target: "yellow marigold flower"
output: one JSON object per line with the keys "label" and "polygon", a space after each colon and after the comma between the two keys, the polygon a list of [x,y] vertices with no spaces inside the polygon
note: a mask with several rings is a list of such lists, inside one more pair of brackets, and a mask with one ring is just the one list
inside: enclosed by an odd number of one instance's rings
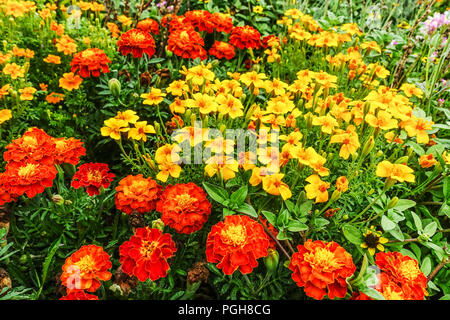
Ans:
{"label": "yellow marigold flower", "polygon": [[299,131],[294,131],[287,135],[281,135],[279,136],[279,140],[284,141],[287,143],[283,146],[283,150],[287,149],[291,149],[293,147],[297,146],[300,142],[303,136],[303,134]]}
{"label": "yellow marigold flower", "polygon": [[43,59],[44,62],[55,64],[61,64],[61,60],[59,56],[49,54],[46,58]]}
{"label": "yellow marigold flower", "polygon": [[378,44],[374,41],[369,41],[367,42],[363,42],[361,45],[361,49],[367,49],[367,51],[374,50],[378,52],[379,53],[381,53],[381,49]]}
{"label": "yellow marigold flower", "polygon": [[33,98],[33,94],[37,91],[35,88],[31,87],[25,87],[27,88],[19,89],[20,94],[21,93],[19,98],[21,99],[19,100],[26,100],[31,101]]}
{"label": "yellow marigold flower", "polygon": [[0,125],[12,118],[12,113],[10,109],[4,109],[0,110]]}
{"label": "yellow marigold flower", "polygon": [[401,182],[407,181],[408,182],[415,182],[415,177],[413,173],[414,171],[406,165],[402,164],[393,164],[386,160],[379,162],[376,169],[376,175],[380,177],[384,177]]}
{"label": "yellow marigold flower", "polygon": [[280,173],[279,174],[275,174],[264,176],[262,179],[263,188],[267,193],[278,196],[280,194],[284,201],[285,200],[289,199],[292,195],[288,185],[282,181],[284,174]]}
{"label": "yellow marigold flower", "polygon": [[376,231],[374,226],[371,226],[370,229],[365,230],[367,231],[363,234],[364,240],[364,241],[360,246],[363,248],[367,248],[370,255],[374,255],[377,249],[380,251],[384,251],[384,247],[383,244],[387,243],[389,239],[382,237],[382,233],[377,231]]}
{"label": "yellow marigold flower", "polygon": [[365,119],[368,124],[372,127],[377,128],[384,130],[387,130],[397,128],[398,123],[397,120],[393,119],[390,113],[383,110],[380,110],[377,116],[376,116],[372,114],[367,114]]}
{"label": "yellow marigold flower", "polygon": [[348,34],[352,35],[356,35],[355,34],[359,36],[363,34],[362,32],[356,23],[348,23],[344,24],[339,27],[340,29]]}
{"label": "yellow marigold flower", "polygon": [[0,52],[0,64],[2,64],[8,61],[9,61],[10,57],[11,59],[11,54],[9,53],[4,54]]}
{"label": "yellow marigold flower", "polygon": [[427,132],[425,131],[430,130],[431,130],[434,123],[434,122],[425,119],[413,117],[405,123],[404,128],[408,134],[409,137],[414,137],[415,135],[417,143],[422,143],[427,144],[429,141],[429,136]]}
{"label": "yellow marigold flower", "polygon": [[449,165],[450,163],[450,154],[447,153],[447,151],[444,151],[442,154],[442,156],[444,160],[445,164]]}
{"label": "yellow marigold flower", "polygon": [[117,20],[121,23],[122,23],[123,26],[130,26],[132,23],[133,22],[132,19],[124,15],[121,15],[117,17]]}
{"label": "yellow marigold flower", "polygon": [[334,118],[329,115],[325,115],[327,116],[322,116],[318,117],[313,115],[313,119],[312,124],[315,126],[319,126],[321,127],[321,131],[325,133],[330,134],[333,132],[334,128],[339,126],[338,122]]}
{"label": "yellow marigold flower", "polygon": [[121,134],[122,132],[126,132],[131,128],[128,128],[128,124],[127,122],[123,120],[119,120],[114,118],[110,118],[110,119],[104,121],[104,125],[106,126],[101,128],[101,135],[104,136],[108,136],[115,140],[120,140],[121,138]]}
{"label": "yellow marigold flower", "polygon": [[71,72],[69,73],[64,73],[62,78],[59,79],[59,87],[60,87],[69,91],[75,90],[79,88],[83,80],[79,75],[75,75]]}
{"label": "yellow marigold flower", "polygon": [[190,99],[186,101],[186,106],[190,108],[197,108],[201,114],[207,114],[212,112],[216,112],[218,109],[218,105],[215,100],[215,97],[213,97],[209,95],[201,93],[197,93],[193,95],[193,99]]}
{"label": "yellow marigold flower", "polygon": [[145,142],[147,141],[147,134],[154,133],[156,133],[155,129],[153,125],[147,125],[147,121],[139,121],[134,123],[135,128],[130,128],[128,132],[128,138],[130,139],[137,140],[137,141],[141,140]]}
{"label": "yellow marigold flower", "polygon": [[322,181],[318,175],[314,174],[305,179],[305,181],[309,182],[309,184],[305,186],[306,195],[308,199],[316,199],[315,203],[327,202],[329,196],[327,191],[330,186],[330,183]]}
{"label": "yellow marigold flower", "polygon": [[235,173],[238,172],[238,165],[237,161],[230,157],[222,157],[214,156],[206,161],[207,164],[204,169],[210,178],[211,177],[217,174],[225,181],[231,179],[235,177]]}
{"label": "yellow marigold flower", "polygon": [[178,145],[174,144],[167,144],[160,147],[156,150],[155,156],[155,160],[158,164],[167,163],[175,163],[179,161],[180,159],[179,153],[181,149]]}
{"label": "yellow marigold flower", "polygon": [[230,94],[219,94],[216,99],[218,106],[217,108],[220,113],[223,114],[230,116],[233,119],[241,117],[244,115],[243,109],[244,109],[242,104],[241,101]]}
{"label": "yellow marigold flower", "polygon": [[55,47],[56,46],[58,52],[62,52],[66,55],[70,55],[76,52],[77,48],[77,45],[75,41],[67,35],[63,35],[58,39],[56,41]]}
{"label": "yellow marigold flower", "polygon": [[371,63],[367,67],[367,74],[371,75],[373,74],[377,76],[377,77],[381,79],[385,79],[390,73],[390,71],[380,65]]}
{"label": "yellow marigold flower", "polygon": [[263,7],[261,6],[255,6],[252,11],[255,13],[260,14],[263,12]]}
{"label": "yellow marigold flower", "polygon": [[210,70],[209,69],[213,66],[210,64],[206,65],[206,66],[202,63],[187,70],[185,66],[182,67],[182,70],[180,70],[180,73],[186,76],[186,80],[187,82],[191,81],[193,85],[201,86],[202,85],[207,81],[213,82],[215,78],[215,73]]}
{"label": "yellow marigold flower", "polygon": [[134,110],[127,110],[122,112],[120,111],[118,111],[116,116],[114,118],[118,120],[122,120],[126,122],[127,122],[127,127],[129,123],[134,124],[139,120],[139,117]]}
{"label": "yellow marigold flower", "polygon": [[141,94],[141,98],[144,98],[143,104],[152,105],[157,105],[161,103],[166,95],[165,93],[161,93],[163,92],[159,89],[155,88],[152,87],[150,92],[146,94]]}
{"label": "yellow marigold flower", "polygon": [[339,154],[339,156],[346,160],[350,155],[355,153],[359,149],[360,145],[357,133],[356,134],[354,126],[350,125],[345,131],[341,130],[337,133],[332,136],[329,143],[341,143],[341,148]]}
{"label": "yellow marigold flower", "polygon": [[428,168],[433,166],[438,163],[433,154],[431,153],[427,155],[422,155],[419,159],[419,163],[422,168]]}
{"label": "yellow marigold flower", "polygon": [[0,100],[4,96],[9,94],[9,89],[11,88],[10,84],[7,84],[1,87],[0,88]]}
{"label": "yellow marigold flower", "polygon": [[25,71],[24,68],[14,63],[7,63],[3,69],[3,73],[10,76],[13,80],[14,79],[25,77],[24,76]]}
{"label": "yellow marigold flower", "polygon": [[252,88],[263,88],[265,85],[264,79],[268,78],[267,77],[264,73],[258,73],[254,71],[250,71],[245,73],[240,76],[239,80],[243,83],[248,87],[250,88],[252,85]]}
{"label": "yellow marigold flower", "polygon": [[166,90],[166,91],[174,96],[182,96],[183,94],[184,93],[189,91],[189,87],[188,86],[184,80],[178,80],[171,82]]}
{"label": "yellow marigold flower", "polygon": [[186,100],[182,100],[178,98],[177,97],[174,101],[174,102],[169,105],[170,110],[173,114],[175,113],[184,114],[185,112],[186,104]]}
{"label": "yellow marigold flower", "polygon": [[409,98],[414,95],[419,98],[422,98],[423,94],[423,91],[419,88],[412,84],[405,83],[400,87],[400,91],[403,91],[405,95]]}
{"label": "yellow marigold flower", "polygon": [[346,192],[348,189],[349,183],[346,177],[344,176],[340,176],[336,181],[336,190],[338,190],[340,192]]}
{"label": "yellow marigold flower", "polygon": [[284,82],[277,78],[275,78],[271,81],[272,80],[267,80],[263,83],[265,84],[264,89],[265,89],[267,93],[271,93],[275,95],[284,95],[288,86],[288,84]]}
{"label": "yellow marigold flower", "polygon": [[160,171],[155,178],[163,182],[166,182],[169,176],[173,177],[174,178],[178,178],[180,175],[181,171],[181,167],[178,165],[174,163],[169,162],[165,162],[158,165],[158,168]]}

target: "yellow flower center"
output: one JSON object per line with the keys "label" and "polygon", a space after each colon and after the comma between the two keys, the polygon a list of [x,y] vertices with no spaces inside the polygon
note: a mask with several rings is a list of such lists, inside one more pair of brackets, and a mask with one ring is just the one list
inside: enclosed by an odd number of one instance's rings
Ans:
{"label": "yellow flower center", "polygon": [[25,136],[23,139],[23,146],[26,147],[35,148],[37,145],[37,139],[35,137],[29,136]]}
{"label": "yellow flower center", "polygon": [[175,200],[180,208],[183,210],[190,208],[192,205],[193,204],[198,201],[195,197],[191,197],[190,195],[185,193],[185,194],[176,195]]}
{"label": "yellow flower center", "polygon": [[330,251],[326,248],[318,248],[313,252],[307,253],[304,255],[304,259],[308,262],[314,267],[318,267],[323,269],[325,271],[330,271],[336,269],[341,266],[339,262],[335,260],[335,256],[333,252]]}
{"label": "yellow flower center", "polygon": [[91,50],[85,50],[84,52],[83,50],[82,57],[84,58],[88,58],[92,57],[95,53]]}
{"label": "yellow flower center", "polygon": [[82,275],[91,272],[95,267],[95,262],[90,255],[86,255],[77,262],[75,264],[80,270],[80,274]]}
{"label": "yellow flower center", "polygon": [[144,34],[140,33],[134,33],[131,35],[131,39],[135,42],[142,42],[146,39],[145,38]]}
{"label": "yellow flower center", "polygon": [[30,178],[34,173],[37,166],[37,164],[32,164],[30,163],[25,166],[21,167],[18,172],[19,176],[25,178]]}
{"label": "yellow flower center", "polygon": [[417,277],[418,276],[420,271],[417,266],[415,262],[411,260],[407,260],[407,261],[402,262],[399,268],[399,273],[405,278],[411,281],[414,281]]}
{"label": "yellow flower center", "polygon": [[392,290],[390,286],[389,286],[384,290],[383,295],[386,300],[404,300],[404,298],[402,292]]}
{"label": "yellow flower center", "polygon": [[102,177],[100,172],[96,170],[94,171],[89,170],[88,174],[87,175],[89,181],[91,181],[100,182]]}
{"label": "yellow flower center", "polygon": [[147,258],[151,258],[150,257],[153,252],[158,246],[159,243],[155,241],[148,241],[142,240],[142,245],[140,249],[140,253],[141,253],[143,257]]}
{"label": "yellow flower center", "polygon": [[233,246],[239,246],[243,245],[246,241],[247,236],[246,235],[246,230],[244,226],[240,225],[231,225],[226,228],[223,229],[221,233],[222,239],[225,243],[226,243]]}

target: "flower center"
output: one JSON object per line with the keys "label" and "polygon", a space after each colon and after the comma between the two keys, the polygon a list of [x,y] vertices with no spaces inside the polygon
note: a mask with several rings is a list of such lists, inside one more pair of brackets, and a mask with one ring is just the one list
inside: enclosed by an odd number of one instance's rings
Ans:
{"label": "flower center", "polygon": [[23,145],[26,147],[35,148],[37,145],[37,139],[35,137],[29,136],[25,136],[23,139]]}
{"label": "flower center", "polygon": [[155,249],[158,247],[158,242],[154,241],[148,241],[142,240],[142,245],[140,249],[140,252],[144,258],[150,258],[150,257]]}
{"label": "flower center", "polygon": [[243,245],[246,241],[246,230],[244,226],[240,225],[231,225],[226,228],[223,229],[221,233],[222,239],[224,242],[230,245],[235,246],[239,246]]}
{"label": "flower center", "polygon": [[95,170],[94,171],[90,170],[89,171],[87,175],[89,181],[100,182],[101,182],[101,173],[99,171]]}
{"label": "flower center", "polygon": [[410,260],[409,260],[402,262],[399,268],[399,271],[402,276],[411,281],[414,281],[417,277],[419,274],[419,270],[417,267],[417,266],[414,261]]}
{"label": "flower center", "polygon": [[82,53],[82,57],[84,58],[88,58],[92,57],[95,53],[91,50],[86,50]]}
{"label": "flower center", "polygon": [[313,266],[321,268],[326,271],[330,271],[339,267],[341,265],[335,260],[335,256],[334,253],[325,248],[318,248],[314,251],[316,252],[306,253],[304,256],[305,260],[309,262]]}
{"label": "flower center", "polygon": [[185,193],[186,194],[181,194],[176,196],[175,199],[178,205],[182,210],[189,209],[194,203],[198,201],[195,197],[191,197],[189,194]]}
{"label": "flower center", "polygon": [[18,172],[19,176],[23,177],[24,178],[30,178],[34,173],[37,166],[36,164],[32,164],[30,163],[25,166],[21,167]]}
{"label": "flower center", "polygon": [[91,272],[94,268],[95,267],[95,263],[91,256],[89,255],[85,255],[87,256],[82,257],[79,261],[74,264],[78,267],[79,267],[81,275]]}

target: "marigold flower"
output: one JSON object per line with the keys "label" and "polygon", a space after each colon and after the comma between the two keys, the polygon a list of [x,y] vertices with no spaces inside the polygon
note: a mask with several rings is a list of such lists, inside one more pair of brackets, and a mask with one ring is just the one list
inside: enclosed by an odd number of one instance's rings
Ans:
{"label": "marigold flower", "polygon": [[148,279],[154,281],[167,276],[167,272],[170,268],[167,259],[173,256],[177,250],[170,234],[164,233],[158,229],[146,227],[144,228],[137,228],[135,234],[127,241],[122,244],[119,249],[120,256],[119,261],[122,265],[122,271],[131,276],[135,276],[142,282]]}
{"label": "marigold flower", "polygon": [[427,155],[422,155],[419,159],[419,163],[422,168],[429,168],[433,166],[438,163],[433,154],[431,153]]}
{"label": "marigold flower", "polygon": [[288,185],[284,182],[283,183],[282,179],[285,175],[280,173],[279,174],[275,174],[264,176],[262,179],[263,189],[268,193],[274,195],[281,195],[284,201],[285,200],[286,200],[292,196],[292,194],[290,190]]}
{"label": "marigold flower", "polygon": [[60,87],[69,91],[71,91],[79,88],[83,80],[79,75],[73,75],[75,74],[71,72],[69,73],[64,73],[62,78],[59,79],[59,87]]}
{"label": "marigold flower", "polygon": [[133,58],[141,58],[145,52],[149,58],[155,53],[155,42],[152,36],[146,31],[138,29],[131,29],[126,32],[121,34],[120,38],[117,43],[119,52],[120,52],[125,56],[130,53],[132,54]]}
{"label": "marigold flower", "polygon": [[49,54],[46,58],[43,59],[43,61],[48,63],[55,64],[61,64],[61,58],[58,56]]}
{"label": "marigold flower", "polygon": [[134,110],[128,110],[124,111],[118,111],[116,117],[113,117],[118,120],[122,120],[128,123],[129,124],[135,124],[139,119],[139,117]]}
{"label": "marigold flower", "polygon": [[117,209],[126,213],[126,214],[130,214],[136,211],[140,213],[146,213],[154,210],[161,193],[162,187],[155,182],[152,178],[145,178],[140,174],[135,176],[129,175],[121,180],[116,188],[115,203]]}
{"label": "marigold flower", "polygon": [[75,74],[77,70],[81,77],[86,78],[91,76],[95,77],[99,77],[101,72],[106,73],[110,72],[108,65],[111,61],[106,55],[103,50],[96,48],[90,48],[75,54],[71,63],[71,72]]}
{"label": "marigold flower", "polygon": [[352,275],[356,269],[351,256],[347,251],[334,241],[328,242],[324,242],[319,240],[315,241],[309,239],[302,245],[297,246],[298,252],[293,253],[289,268],[293,272],[292,277],[299,287],[304,287],[306,295],[317,300],[322,300],[326,294],[330,299],[339,298],[344,298],[347,292],[347,288],[346,279]]}
{"label": "marigold flower", "polygon": [[208,53],[213,56],[217,57],[219,59],[226,58],[227,60],[231,60],[235,55],[235,48],[231,45],[225,42],[217,41],[215,41],[213,45],[210,49]]}
{"label": "marigold flower", "polygon": [[345,131],[341,130],[332,136],[329,143],[340,143],[341,145],[339,156],[346,160],[350,155],[355,153],[359,149],[360,145],[357,133],[353,130],[355,130],[354,126],[350,125]]}
{"label": "marigold flower", "polygon": [[163,101],[166,94],[161,92],[161,90],[156,88],[154,88],[152,87],[149,93],[147,93],[141,94],[141,98],[143,98],[144,99],[143,104],[152,105],[157,105]]}
{"label": "marigold flower", "polygon": [[15,162],[19,163],[36,162],[46,165],[54,165],[54,155],[56,146],[53,138],[40,129],[36,128],[31,128],[21,137],[12,141],[11,143],[6,146],[6,150],[3,155],[4,160],[10,163]]}
{"label": "marigold flower", "polygon": [[423,143],[427,144],[429,141],[429,137],[427,132],[425,131],[431,130],[434,123],[434,122],[426,120],[427,119],[416,118],[414,117],[407,121],[406,122],[404,128],[408,134],[409,137],[414,137],[415,135],[417,143]]}
{"label": "marigold flower", "polygon": [[23,101],[29,101],[33,100],[33,94],[37,91],[35,88],[31,87],[25,87],[27,88],[19,89],[20,94],[19,99]]}
{"label": "marigold flower", "polygon": [[241,215],[227,215],[224,220],[218,223],[213,226],[208,236],[206,244],[206,253],[207,261],[213,263],[217,263],[217,268],[222,269],[226,275],[231,275],[238,269],[243,274],[251,273],[258,264],[257,259],[268,255],[269,239],[261,224],[247,216]]}
{"label": "marigold flower", "polygon": [[378,44],[374,41],[370,41],[366,42],[363,42],[361,45],[361,49],[367,49],[368,51],[373,50],[379,53],[381,53],[381,49]]}
{"label": "marigold flower", "polygon": [[49,103],[56,104],[60,102],[64,99],[64,94],[60,93],[52,92],[46,96],[46,101]]}
{"label": "marigold flower", "polygon": [[149,18],[148,18],[138,22],[136,28],[141,30],[149,32],[154,34],[157,35],[159,34],[159,24],[156,20]]}
{"label": "marigold flower", "polygon": [[340,176],[336,181],[336,190],[340,191],[341,192],[346,192],[348,189],[349,182],[345,176]]}
{"label": "marigold flower", "polygon": [[183,23],[190,24],[192,27],[197,28],[198,31],[205,31],[208,33],[213,33],[214,31],[214,25],[212,21],[211,20],[211,13],[205,10],[190,10],[192,11],[187,11],[185,14],[185,19],[184,17]]}
{"label": "marigold flower", "polygon": [[114,38],[118,38],[120,33],[120,29],[119,28],[115,23],[109,22],[107,23],[107,27],[111,33],[111,36]]}
{"label": "marigold flower", "polygon": [[99,195],[101,189],[105,189],[109,187],[115,176],[115,174],[109,172],[109,168],[107,164],[101,163],[87,163],[80,166],[77,171],[74,175],[72,179],[71,186],[77,189],[81,187],[85,187],[87,192],[90,196]]}
{"label": "marigold flower", "polygon": [[0,125],[9,120],[12,118],[12,113],[10,109],[1,109],[0,112]]}
{"label": "marigold flower", "polygon": [[229,34],[231,31],[233,27],[232,18],[228,15],[223,13],[217,12],[211,14],[210,19],[209,19],[211,24],[212,23],[214,28],[216,32],[223,32]]}
{"label": "marigold flower", "polygon": [[308,199],[312,199],[316,198],[315,203],[319,203],[328,201],[328,191],[327,191],[330,186],[330,183],[322,181],[318,175],[314,174],[304,180],[310,183],[304,187],[307,193],[307,197]]}
{"label": "marigold flower", "polygon": [[191,27],[187,27],[182,29],[178,29],[170,33],[168,39],[167,46],[167,50],[171,51],[176,55],[185,58],[195,59],[199,57],[202,61],[207,58],[207,54],[204,48],[204,41],[200,34]]}
{"label": "marigold flower", "polygon": [[59,300],[99,300],[97,296],[87,293],[83,290],[71,290],[68,294],[60,298]]}
{"label": "marigold flower", "polygon": [[128,122],[126,121],[114,118],[110,118],[110,119],[104,121],[104,125],[106,126],[101,128],[101,135],[104,136],[108,136],[115,140],[120,140],[121,138],[121,134],[122,132],[126,132],[130,129],[128,126]]}
{"label": "marigold flower", "polygon": [[159,201],[156,206],[156,210],[161,212],[161,218],[165,225],[167,225],[180,233],[189,234],[201,229],[206,221],[207,221],[211,211],[211,203],[207,200],[206,195],[202,188],[191,182],[186,184],[178,184],[173,186],[169,185],[162,193]]}
{"label": "marigold flower", "polygon": [[78,165],[80,157],[86,155],[86,150],[83,146],[83,142],[77,139],[71,137],[67,139],[63,137],[64,138],[54,138],[53,140],[55,144],[55,148],[54,159],[55,164],[69,163],[73,165]]}
{"label": "marigold flower", "polygon": [[70,290],[86,290],[89,292],[95,292],[101,285],[100,281],[108,281],[111,277],[111,273],[107,270],[112,267],[109,254],[104,251],[102,247],[95,245],[84,245],[77,251],[67,258],[62,268],[63,272],[61,276],[61,283]]}
{"label": "marigold flower", "polygon": [[77,45],[75,41],[67,35],[62,35],[60,38],[55,41],[55,45],[57,49],[58,52],[63,52],[65,56],[66,55],[70,55],[76,52],[77,48]]}
{"label": "marigold flower", "polygon": [[231,32],[229,42],[231,44],[242,50],[245,48],[248,49],[256,49],[260,48],[262,44],[261,41],[261,35],[257,30],[250,26],[246,25],[241,27],[234,27]]}
{"label": "marigold flower", "polygon": [[376,169],[376,175],[380,177],[384,177],[395,180],[401,182],[407,181],[408,182],[415,182],[415,177],[413,173],[413,169],[412,169],[407,166],[403,164],[393,164],[386,160],[379,162]]}
{"label": "marigold flower", "polygon": [[147,141],[147,134],[154,133],[156,133],[155,129],[153,125],[147,125],[147,121],[139,121],[134,123],[134,127],[129,129],[128,134],[128,138],[130,139],[137,140],[137,141],[141,140],[145,142]]}
{"label": "marigold flower", "polygon": [[207,174],[211,177],[217,174],[225,181],[231,179],[235,177],[235,172],[238,172],[238,168],[239,166],[236,160],[230,157],[220,157],[215,155],[206,161],[206,165],[204,169]]}
{"label": "marigold flower", "polygon": [[20,66],[15,63],[9,63],[5,65],[2,72],[7,75],[10,75],[11,79],[15,80],[15,79],[19,78],[23,78],[24,76],[25,71],[23,67]]}

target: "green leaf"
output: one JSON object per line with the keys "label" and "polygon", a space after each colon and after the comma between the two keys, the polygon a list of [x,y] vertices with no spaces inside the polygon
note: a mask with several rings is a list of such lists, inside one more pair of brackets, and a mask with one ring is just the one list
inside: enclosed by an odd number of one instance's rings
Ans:
{"label": "green leaf", "polygon": [[159,58],[155,57],[157,58],[153,58],[148,61],[148,64],[154,64],[162,62],[166,59],[164,58]]}
{"label": "green leaf", "polygon": [[274,226],[276,225],[276,222],[277,218],[275,214],[271,212],[267,211],[263,211],[261,212],[264,217],[268,220],[268,222]]}
{"label": "green leaf", "polygon": [[246,214],[254,218],[258,218],[258,215],[254,208],[250,205],[246,203],[241,204],[236,210],[237,212]]}
{"label": "green leaf", "polygon": [[304,231],[308,229],[308,227],[306,224],[302,223],[299,221],[295,220],[290,220],[287,226],[287,229],[292,232],[297,232]]}
{"label": "green leaf", "polygon": [[330,222],[330,221],[324,218],[317,218],[316,220],[315,218],[314,224],[317,229],[318,227],[318,229],[323,227],[329,224]]}
{"label": "green leaf", "polygon": [[443,182],[443,189],[444,199],[447,199],[447,201],[450,201],[450,176],[449,176],[445,178]]}
{"label": "green leaf", "polygon": [[423,231],[424,234],[430,238],[436,233],[437,227],[437,223],[433,221],[426,226],[425,227]]}
{"label": "green leaf", "polygon": [[203,186],[210,197],[217,202],[221,203],[222,205],[229,197],[228,192],[224,189],[218,186],[216,186],[210,183],[204,182],[203,181]]}
{"label": "green leaf", "polygon": [[411,213],[413,218],[417,231],[422,231],[422,223],[420,218],[416,213],[412,212]]}
{"label": "green leaf", "polygon": [[358,229],[352,225],[348,224],[344,224],[342,228],[343,234],[346,239],[350,242],[356,245],[361,245],[359,244],[363,243],[363,239],[362,234],[359,229]]}
{"label": "green leaf", "polygon": [[398,211],[403,211],[410,208],[415,206],[416,204],[416,202],[412,200],[404,199],[399,199],[397,203],[392,209],[394,209]]}
{"label": "green leaf", "polygon": [[307,200],[303,202],[298,206],[297,215],[300,216],[306,216],[311,210],[313,205],[313,201],[311,200]]}
{"label": "green leaf", "polygon": [[230,215],[234,215],[235,213],[236,212],[232,210],[225,207],[223,209],[223,217]]}
{"label": "green leaf", "polygon": [[447,295],[442,296],[439,300],[450,300],[450,294],[445,294]]}
{"label": "green leaf", "polygon": [[428,256],[424,258],[422,262],[421,268],[420,268],[423,273],[427,276],[430,274],[432,268],[431,261],[430,257]]}
{"label": "green leaf", "polygon": [[36,298],[39,298],[40,294],[42,291],[47,275],[50,264],[53,259],[53,258],[60,246],[59,246],[61,242],[62,238],[62,236],[60,236],[54,243],[51,247],[51,248],[45,260],[43,265],[43,269],[41,278],[42,280],[40,283],[40,287],[38,293],[36,294]]}
{"label": "green leaf", "polygon": [[387,217],[388,216],[383,215],[381,221],[381,225],[384,231],[389,231],[394,229],[394,228],[398,225]]}
{"label": "green leaf", "polygon": [[361,292],[372,298],[376,300],[385,300],[384,296],[376,290],[372,288],[367,288],[361,291]]}
{"label": "green leaf", "polygon": [[289,210],[283,210],[279,215],[276,222],[276,225],[280,227],[283,227],[287,225],[289,221],[290,215],[288,211]]}
{"label": "green leaf", "polygon": [[246,198],[248,193],[248,189],[247,185],[245,185],[237,190],[231,194],[230,198],[231,202],[232,202],[239,205],[240,204],[244,202]]}
{"label": "green leaf", "polygon": [[399,226],[397,224],[396,227],[388,232],[395,238],[400,241],[404,241],[405,239],[403,234]]}

